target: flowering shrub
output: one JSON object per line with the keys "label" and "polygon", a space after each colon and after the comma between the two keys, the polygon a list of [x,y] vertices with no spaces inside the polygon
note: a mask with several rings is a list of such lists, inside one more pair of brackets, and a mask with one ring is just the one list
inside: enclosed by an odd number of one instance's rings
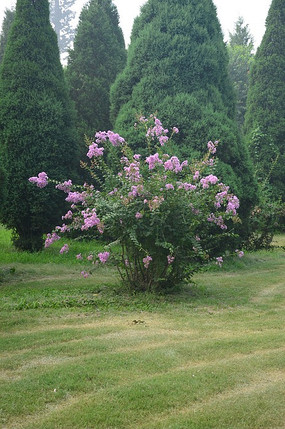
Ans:
{"label": "flowering shrub", "polygon": [[[211,260],[215,260],[220,267],[224,261],[220,249],[226,250],[233,223],[238,221],[237,212],[239,205],[239,199],[230,193],[229,188],[215,176],[215,163],[214,156],[218,142],[208,142],[208,151],[203,160],[189,164],[187,160],[182,162],[175,156],[169,156],[164,148],[171,137],[180,131],[175,127],[171,131],[164,129],[159,119],[152,115],[148,118],[141,117],[136,127],[144,127],[149,155],[145,159],[138,153],[133,153],[123,138],[112,131],[96,133],[94,142],[90,143],[87,155],[90,160],[89,170],[94,181],[93,185],[84,185],[82,189],[73,186],[70,180],[55,186],[67,194],[66,199],[71,205],[70,209],[62,218],[64,223],[47,236],[46,246],[57,240],[67,231],[76,230],[84,232],[88,230],[96,230],[98,235],[105,234],[108,241],[108,250],[97,255],[77,255],[78,259],[86,258],[92,265],[105,264],[110,258],[115,262],[122,279],[134,290],[156,290],[176,286]],[[120,169],[114,173],[104,160],[104,149],[110,144],[120,159]],[[46,173],[43,172],[29,180],[42,188],[49,180]],[[68,246],[64,245],[60,253],[68,252]],[[88,271],[83,271],[82,276],[88,276]]]}

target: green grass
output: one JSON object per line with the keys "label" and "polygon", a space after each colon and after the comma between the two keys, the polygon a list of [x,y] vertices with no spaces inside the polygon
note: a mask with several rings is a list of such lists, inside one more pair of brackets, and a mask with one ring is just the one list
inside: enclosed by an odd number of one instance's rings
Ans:
{"label": "green grass", "polygon": [[37,255],[15,252],[11,247],[8,232],[1,229],[0,234],[0,311],[0,426],[7,429],[102,428],[180,428],[255,428],[285,428],[285,344],[284,321],[285,297],[285,254],[281,247],[285,242],[285,235],[276,236],[276,244],[280,247],[268,252],[248,253],[245,258],[229,261],[222,270],[215,267],[194,277],[195,283],[182,289],[176,295],[158,296],[147,294],[131,294],[120,286],[115,268],[100,268],[85,280],[79,274],[85,265],[74,257],[76,253],[93,251],[92,243],[75,243],[75,249],[66,255],[58,255],[59,245]]}

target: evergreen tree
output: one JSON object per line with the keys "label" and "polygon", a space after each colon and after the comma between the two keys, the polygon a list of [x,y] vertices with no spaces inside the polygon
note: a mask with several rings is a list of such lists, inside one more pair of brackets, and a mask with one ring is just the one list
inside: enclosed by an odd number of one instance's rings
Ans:
{"label": "evergreen tree", "polygon": [[236,91],[237,103],[237,121],[242,129],[246,108],[246,104],[249,82],[249,71],[254,59],[253,48],[253,39],[250,33],[247,25],[245,25],[242,17],[241,16],[235,24],[235,29],[234,33],[230,33],[229,44],[228,42],[229,62],[229,74]]}
{"label": "evergreen tree", "polygon": [[241,17],[239,17],[235,24],[234,33],[229,33],[229,43],[231,47],[238,46],[245,46],[249,47],[252,52],[253,46],[253,38],[249,30],[249,28],[248,24],[244,25],[244,19]]}
{"label": "evergreen tree", "polygon": [[242,204],[241,215],[246,217],[255,198],[255,187],[248,153],[240,136],[235,119],[235,103],[234,92],[228,74],[228,55],[217,16],[212,0],[149,0],[141,9],[141,14],[134,22],[126,67],[116,80],[111,91],[111,109],[116,131],[127,137],[128,141],[141,144],[137,135],[131,129],[136,113],[148,115],[157,111],[157,115],[167,126],[176,126],[181,130],[176,139],[177,146],[175,150],[179,150],[181,156],[198,157],[205,151],[205,143],[209,140],[220,140],[218,155],[220,159],[218,172],[239,196]]}
{"label": "evergreen tree", "polygon": [[110,87],[119,71],[123,69],[126,59],[126,54],[124,40],[121,28],[119,26],[119,19],[117,9],[111,0],[92,0],[83,8],[80,18],[74,42],[74,48],[70,53],[66,73],[66,77],[69,84],[71,97],[75,103],[76,108],[78,115],[78,127],[83,140],[85,134],[90,137],[94,135],[95,131],[108,129],[111,127],[110,120],[110,101],[109,97]]}
{"label": "evergreen tree", "polygon": [[260,46],[257,51],[251,72],[245,124],[245,130],[248,143],[261,180],[263,180],[270,176],[269,180],[273,188],[275,196],[281,196],[285,201],[285,171],[284,167],[285,161],[285,4],[283,0],[273,0],[270,7],[266,22],[266,30]]}
{"label": "evergreen tree", "polygon": [[50,19],[58,38],[58,42],[59,48],[61,54],[67,53],[68,49],[70,48],[74,38],[75,29],[72,26],[72,21],[75,16],[75,11],[71,9],[75,4],[76,0],[50,0]]}
{"label": "evergreen tree", "polygon": [[3,59],[4,53],[7,43],[9,32],[13,22],[15,15],[15,10],[13,9],[6,9],[4,13],[5,13],[4,19],[3,20],[0,38],[0,65]]}
{"label": "evergreen tree", "polygon": [[49,9],[48,0],[17,0],[15,19],[11,29],[0,72],[0,164],[4,173],[4,181],[2,176],[1,190],[0,221],[14,232],[14,244],[19,248],[29,250],[40,250],[43,244],[43,233],[49,232],[60,220],[65,203],[63,194],[50,186],[44,191],[29,183],[28,178],[45,170],[50,176],[64,180],[74,177],[78,163],[78,152],[73,123],[74,118],[59,56],[56,35],[49,21]]}

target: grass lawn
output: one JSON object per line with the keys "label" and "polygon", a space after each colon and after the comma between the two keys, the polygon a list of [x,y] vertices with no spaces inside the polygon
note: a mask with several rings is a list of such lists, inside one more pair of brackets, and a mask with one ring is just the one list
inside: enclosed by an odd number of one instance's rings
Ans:
{"label": "grass lawn", "polygon": [[[59,255],[57,244],[41,254],[17,253],[11,248],[9,234],[0,227],[0,427],[7,429],[104,428],[165,429],[206,428],[285,428],[285,254],[281,247],[271,251],[246,254],[245,258],[228,262],[221,270],[217,266],[195,276],[195,284],[186,287],[174,295],[162,296],[131,294],[120,286],[116,272],[113,268],[101,268],[85,280],[79,274],[86,266],[75,258],[76,253],[89,251],[93,246],[89,243],[77,243],[69,254]],[[285,246],[285,235],[276,237],[276,245]]]}

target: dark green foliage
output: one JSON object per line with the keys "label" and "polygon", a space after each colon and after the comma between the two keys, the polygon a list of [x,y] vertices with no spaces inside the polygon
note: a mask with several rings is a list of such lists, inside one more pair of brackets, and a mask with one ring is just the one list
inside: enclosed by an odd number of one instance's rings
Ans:
{"label": "dark green foliage", "polygon": [[122,31],[119,25],[119,19],[117,9],[111,0],[92,0],[82,9],[74,43],[74,48],[70,53],[67,66],[66,75],[70,88],[71,97],[74,101],[78,115],[78,127],[83,143],[85,134],[90,137],[94,135],[95,131],[106,130],[111,127],[109,115],[110,106],[109,95],[110,87],[119,71],[125,66],[126,54],[124,40]]}
{"label": "dark green foliage", "polygon": [[218,174],[222,173],[223,179],[241,199],[242,204],[241,215],[245,218],[255,198],[255,188],[251,166],[248,154],[235,122],[235,100],[233,88],[228,75],[228,54],[217,17],[215,8],[211,0],[163,0],[165,1],[150,0],[141,8],[141,14],[134,23],[126,67],[116,80],[111,91],[111,109],[116,131],[120,132],[134,147],[141,147],[143,139],[131,130],[136,114],[148,115],[155,112],[163,122],[179,128],[180,132],[176,139],[175,153],[187,158],[197,158],[205,151],[207,140],[220,140],[218,155],[221,161]]}
{"label": "dark green foliage", "polygon": [[10,10],[8,9],[5,10],[5,15],[3,20],[0,38],[0,65],[3,59],[4,53],[7,43],[9,32],[15,16],[15,10],[13,9]]}
{"label": "dark green foliage", "polygon": [[274,197],[280,197],[285,200],[285,108],[285,4],[283,0],[273,0],[268,15],[266,23],[266,31],[261,44],[257,51],[250,76],[250,84],[247,105],[247,110],[245,124],[245,130],[247,139],[257,170],[258,176],[260,180],[264,180],[270,175],[269,180],[273,190]]}
{"label": "dark green foliage", "polygon": [[15,19],[11,29],[9,39],[0,71],[0,152],[2,173],[0,215],[1,223],[14,230],[14,242],[19,249],[38,250],[42,247],[42,236],[59,222],[64,206],[64,195],[49,186],[47,190],[42,190],[28,182],[28,178],[44,170],[49,176],[64,180],[74,177],[78,162],[78,152],[73,123],[74,119],[59,57],[56,36],[49,21],[49,9],[48,0],[18,0]]}
{"label": "dark green foliage", "polygon": [[75,0],[50,0],[50,18],[53,25],[55,31],[57,35],[60,52],[62,54],[67,52],[74,38],[74,29],[71,24],[75,16],[75,12],[72,10],[72,6],[75,4]]}
{"label": "dark green foliage", "polygon": [[230,33],[230,39],[228,44],[229,62],[229,74],[236,91],[237,103],[237,111],[236,115],[239,126],[242,127],[244,122],[244,118],[246,109],[246,104],[249,82],[249,73],[254,57],[252,50],[253,50],[253,40],[248,28],[248,25],[244,25],[243,17],[242,19],[241,16],[235,24],[235,29],[234,33]]}

